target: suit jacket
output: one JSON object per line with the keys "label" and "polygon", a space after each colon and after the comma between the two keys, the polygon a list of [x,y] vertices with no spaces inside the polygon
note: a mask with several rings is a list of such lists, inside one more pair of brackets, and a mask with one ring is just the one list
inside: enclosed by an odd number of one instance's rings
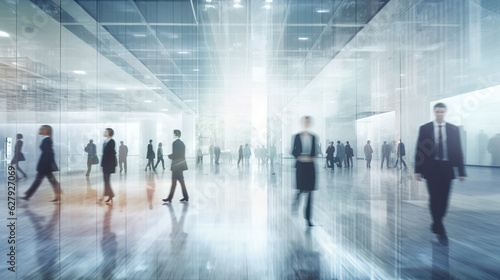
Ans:
{"label": "suit jacket", "polygon": [[327,157],[329,159],[333,159],[335,151],[335,147],[332,145],[333,146],[329,146],[326,151]]}
{"label": "suit jacket", "polygon": [[121,160],[125,160],[128,154],[128,147],[125,145],[120,145],[119,148],[119,157]]}
{"label": "suit jacket", "polygon": [[117,165],[116,153],[115,148],[115,142],[112,138],[107,143],[103,149],[103,153],[101,161],[101,166],[103,169],[103,173],[115,173],[115,169]]}
{"label": "suit jacket", "polygon": [[[415,167],[415,173],[418,173],[422,174],[424,178],[428,178],[434,166],[436,153],[434,134],[434,127],[433,122],[426,123],[420,127],[416,150]],[[466,176],[465,171],[461,146],[459,131],[458,127],[454,125],[447,123],[446,124],[448,160],[452,167],[458,167],[459,176]],[[443,175],[450,179],[454,179],[455,175],[452,168],[450,173]]]}
{"label": "suit jacket", "polygon": [[147,153],[147,157],[145,158],[149,159],[153,159],[155,158],[155,154],[154,153],[152,144],[148,144]]}
{"label": "suit jacket", "polygon": [[397,156],[400,157],[405,156],[406,152],[405,154],[405,147],[404,143],[400,142],[398,145],[397,152]]}
{"label": "suit jacket", "polygon": [[171,171],[175,172],[187,170],[188,168],[186,163],[185,154],[185,146],[183,142],[179,139],[177,139],[173,142],[172,147],[172,154],[168,155],[169,159],[173,160],[172,161],[171,166]]}
{"label": "suit jacket", "polygon": [[[301,155],[302,151],[302,145],[300,137],[300,133],[295,135],[292,153],[295,158],[297,158]],[[316,138],[314,134],[310,134],[312,135],[312,142],[310,156],[312,157],[316,156],[316,150],[315,152],[316,147],[315,140],[316,142]],[[296,163],[296,167],[298,162],[298,160]]]}
{"label": "suit jacket", "polygon": [[37,172],[43,173],[47,172],[51,172],[54,171],[53,166],[57,166],[55,164],[55,155],[53,149],[53,143],[51,137],[47,137],[42,140],[40,147],[42,153],[39,159],[39,161],[37,167]]}
{"label": "suit jacket", "polygon": [[347,157],[351,157],[355,156],[353,154],[353,150],[350,145],[351,144],[347,144],[345,147],[345,153]]}
{"label": "suit jacket", "polygon": [[96,149],[96,145],[92,143],[88,143],[85,149],[85,152],[89,153],[88,154],[88,158],[90,158],[96,155],[97,154]]}

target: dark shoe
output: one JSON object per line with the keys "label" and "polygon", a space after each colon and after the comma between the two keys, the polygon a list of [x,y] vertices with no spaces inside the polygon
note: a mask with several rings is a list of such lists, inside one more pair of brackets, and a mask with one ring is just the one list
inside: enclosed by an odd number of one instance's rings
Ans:
{"label": "dark shoe", "polygon": [[106,202],[107,205],[113,205],[113,199],[111,198],[109,198]]}
{"label": "dark shoe", "polygon": [[188,199],[184,198],[179,201],[181,202],[187,202],[190,200]]}
{"label": "dark shoe", "polygon": [[20,198],[27,201],[29,201],[30,197],[25,196],[23,197]]}
{"label": "dark shoe", "polygon": [[109,197],[105,202],[107,203],[111,201],[112,201],[112,197]]}
{"label": "dark shoe", "polygon": [[88,172],[85,176],[89,176]]}
{"label": "dark shoe", "polygon": [[307,225],[310,227],[313,227],[314,226],[310,220],[305,220],[307,221]]}
{"label": "dark shoe", "polygon": [[162,199],[162,201],[164,201],[166,203],[171,203],[171,199],[170,201],[167,197],[166,199]]}
{"label": "dark shoe", "polygon": [[55,200],[51,200],[51,202],[60,202],[60,199],[53,199]]}

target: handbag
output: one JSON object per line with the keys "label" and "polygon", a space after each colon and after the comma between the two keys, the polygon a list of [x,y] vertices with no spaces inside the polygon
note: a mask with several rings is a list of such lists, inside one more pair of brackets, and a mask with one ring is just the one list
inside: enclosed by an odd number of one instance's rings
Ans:
{"label": "handbag", "polygon": [[93,166],[94,165],[99,164],[99,160],[97,156],[95,155],[91,157],[90,162]]}

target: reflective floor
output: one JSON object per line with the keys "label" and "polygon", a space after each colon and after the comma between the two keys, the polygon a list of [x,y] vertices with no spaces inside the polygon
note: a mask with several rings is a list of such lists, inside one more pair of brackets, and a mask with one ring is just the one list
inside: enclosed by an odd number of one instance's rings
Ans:
{"label": "reflective floor", "polygon": [[[217,166],[188,164],[191,168],[185,175],[190,199],[189,203],[180,203],[181,193],[179,188],[171,205],[162,203],[170,188],[170,171],[153,173],[130,168],[127,175],[112,175],[112,183],[116,196],[112,207],[96,202],[103,190],[101,175],[94,172],[88,179],[79,171],[61,178],[64,193],[61,205],[49,203],[53,196],[50,186],[46,181],[29,202],[20,201],[18,210],[17,279],[500,279],[500,269],[498,265],[500,205],[500,169],[468,167],[468,181],[454,181],[449,211],[445,221],[450,241],[449,247],[440,246],[429,229],[430,220],[425,185],[414,181],[411,170],[365,169],[363,161],[358,161],[355,167],[331,170],[324,169],[322,158],[317,161],[318,190],[313,194],[313,227],[307,227],[301,211],[292,212],[292,201],[295,196],[293,160],[285,159],[272,168],[255,163],[240,168],[227,162]],[[31,182],[32,176],[27,180],[20,180],[20,190],[25,191]],[[11,273],[2,268],[0,279],[13,279]]]}

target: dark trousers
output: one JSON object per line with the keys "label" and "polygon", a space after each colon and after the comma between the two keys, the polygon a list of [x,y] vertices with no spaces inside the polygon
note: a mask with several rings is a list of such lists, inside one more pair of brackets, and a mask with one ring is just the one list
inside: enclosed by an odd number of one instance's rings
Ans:
{"label": "dark trousers", "polygon": [[243,159],[243,156],[239,156],[238,158],[238,162],[237,164],[238,166]]}
{"label": "dark trousers", "polygon": [[433,164],[435,164],[431,170],[431,174],[426,176],[428,193],[429,193],[430,210],[434,224],[434,225],[438,231],[444,230],[442,222],[443,218],[446,213],[448,205],[451,186],[451,177],[444,174],[450,174],[450,169],[454,168],[447,162],[441,162],[437,161]]}
{"label": "dark trousers", "polygon": [[406,168],[407,166],[403,158],[403,156],[400,156],[396,161],[394,168],[396,168],[400,159],[401,163],[401,164],[405,166]]}
{"label": "dark trousers", "polygon": [[45,176],[46,177],[47,177],[53,188],[54,192],[58,197],[58,194],[59,196],[61,191],[59,182],[57,181],[52,172],[38,172],[34,181],[31,186],[26,192],[26,197],[30,197],[36,192],[38,188],[41,184]]}
{"label": "dark trousers", "polygon": [[215,154],[215,164],[219,164],[220,154]]}
{"label": "dark trousers", "polygon": [[327,167],[334,169],[334,159],[333,157],[329,158],[331,157],[327,157]]}
{"label": "dark trousers", "polygon": [[300,196],[302,193],[306,193],[308,196],[305,210],[304,217],[306,220],[310,221],[311,217],[311,205],[312,191],[303,190],[299,190],[299,193],[298,193],[294,202],[294,209],[296,209],[299,205],[300,200]]}
{"label": "dark trousers", "polygon": [[127,160],[126,158],[124,159],[119,159],[119,161],[120,173],[122,170],[126,170],[124,171],[127,172]]}
{"label": "dark trousers", "polygon": [[180,184],[182,189],[183,197],[185,199],[189,199],[189,197],[186,188],[183,175],[183,171],[172,171],[172,185],[170,191],[170,193],[167,199],[171,201],[173,197],[175,192],[176,187],[176,183],[178,180]]}
{"label": "dark trousers", "polygon": [[89,175],[91,171],[92,165],[90,162],[90,160],[88,160],[87,165],[87,169],[88,167],[86,175]]}
{"label": "dark trousers", "polygon": [[162,158],[157,158],[157,162],[154,167],[155,170],[158,165],[160,161],[161,161],[163,169],[164,170],[165,169],[164,164],[164,159]]}
{"label": "dark trousers", "polygon": [[384,160],[386,160],[386,162],[387,168],[391,167],[389,166],[390,158],[389,160],[389,155],[387,154],[388,155],[383,155],[381,164],[381,168],[383,168]]}
{"label": "dark trousers", "polygon": [[[347,164],[348,168],[349,166],[353,167],[353,163],[352,156],[347,156]],[[350,165],[349,163],[350,161]]]}
{"label": "dark trousers", "polygon": [[110,177],[111,173],[107,173],[103,172],[104,186],[104,196],[114,197],[114,195],[113,191],[111,187],[110,181]]}
{"label": "dark trousers", "polygon": [[367,162],[367,166],[366,164],[367,168],[371,168],[371,160],[373,159],[368,159],[366,160]]}
{"label": "dark trousers", "polygon": [[149,166],[150,170],[152,169],[155,170],[154,163],[154,158],[150,158],[149,157],[148,162],[145,169],[146,171]]}

